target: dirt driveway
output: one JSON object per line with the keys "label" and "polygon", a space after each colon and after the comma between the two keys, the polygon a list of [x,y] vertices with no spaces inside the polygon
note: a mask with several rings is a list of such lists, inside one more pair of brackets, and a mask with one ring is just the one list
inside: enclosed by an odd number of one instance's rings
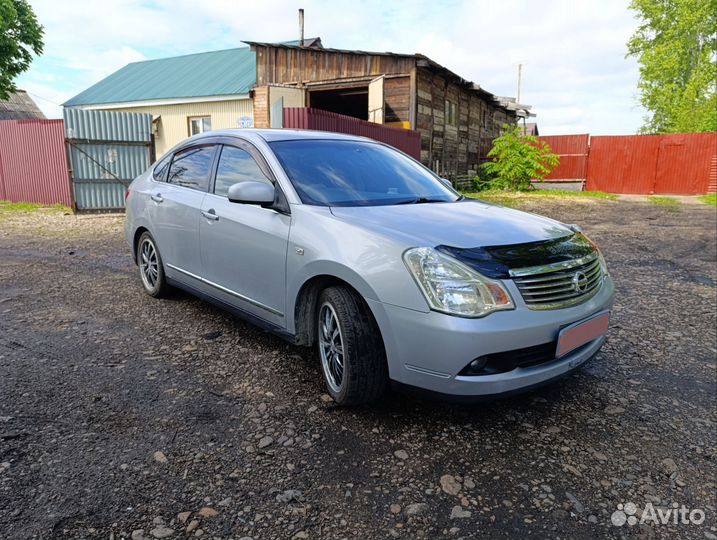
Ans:
{"label": "dirt driveway", "polygon": [[[0,217],[0,539],[59,538],[144,539],[201,537],[223,539],[358,538],[716,538],[716,266],[715,209],[688,204],[676,209],[621,201],[570,200],[533,202],[530,209],[581,226],[603,246],[618,290],[610,337],[601,355],[577,374],[552,386],[516,398],[470,407],[430,402],[393,394],[375,406],[352,409],[336,408],[324,393],[315,353],[291,346],[184,293],[160,302],[144,295],[121,234],[122,218],[64,216],[49,212]],[[663,511],[674,503],[705,512],[702,524],[611,524],[611,515],[627,502],[636,505],[638,519],[648,503]]]}

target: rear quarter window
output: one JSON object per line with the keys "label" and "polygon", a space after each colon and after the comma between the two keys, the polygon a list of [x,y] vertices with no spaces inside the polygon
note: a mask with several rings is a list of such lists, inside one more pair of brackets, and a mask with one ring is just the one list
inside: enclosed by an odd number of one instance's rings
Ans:
{"label": "rear quarter window", "polygon": [[153,179],[158,182],[166,182],[167,174],[171,160],[171,155],[167,155],[155,165],[153,172]]}

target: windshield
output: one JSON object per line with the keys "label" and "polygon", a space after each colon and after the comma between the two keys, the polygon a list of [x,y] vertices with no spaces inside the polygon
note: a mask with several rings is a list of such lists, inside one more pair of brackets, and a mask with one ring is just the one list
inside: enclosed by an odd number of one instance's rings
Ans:
{"label": "windshield", "polygon": [[399,152],[380,144],[368,142],[337,140],[309,140],[304,139],[269,143],[304,204],[326,206],[366,206],[456,201],[461,197],[442,184],[438,178],[422,166]]}

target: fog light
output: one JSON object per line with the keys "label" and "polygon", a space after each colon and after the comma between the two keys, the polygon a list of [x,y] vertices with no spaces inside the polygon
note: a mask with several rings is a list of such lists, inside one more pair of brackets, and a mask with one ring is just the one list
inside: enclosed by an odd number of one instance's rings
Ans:
{"label": "fog light", "polygon": [[487,363],[488,359],[487,357],[480,357],[473,360],[461,371],[460,375],[476,375],[481,374],[485,367]]}
{"label": "fog light", "polygon": [[480,370],[485,364],[485,359],[474,359],[470,364],[470,368],[473,370]]}

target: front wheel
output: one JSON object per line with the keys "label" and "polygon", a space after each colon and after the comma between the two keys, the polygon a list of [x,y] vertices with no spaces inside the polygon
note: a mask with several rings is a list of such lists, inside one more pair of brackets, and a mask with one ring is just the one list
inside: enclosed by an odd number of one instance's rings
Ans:
{"label": "front wheel", "polygon": [[368,307],[361,297],[347,288],[338,286],[325,289],[319,297],[317,316],[317,324],[319,352],[324,377],[329,393],[336,402],[343,405],[353,405],[369,402],[377,399],[386,391],[388,379],[385,351],[379,329]]}
{"label": "front wheel", "polygon": [[137,260],[141,279],[145,292],[151,296],[156,298],[165,296],[168,291],[169,287],[166,281],[161,256],[154,240],[149,232],[144,232],[139,239],[137,246]]}

